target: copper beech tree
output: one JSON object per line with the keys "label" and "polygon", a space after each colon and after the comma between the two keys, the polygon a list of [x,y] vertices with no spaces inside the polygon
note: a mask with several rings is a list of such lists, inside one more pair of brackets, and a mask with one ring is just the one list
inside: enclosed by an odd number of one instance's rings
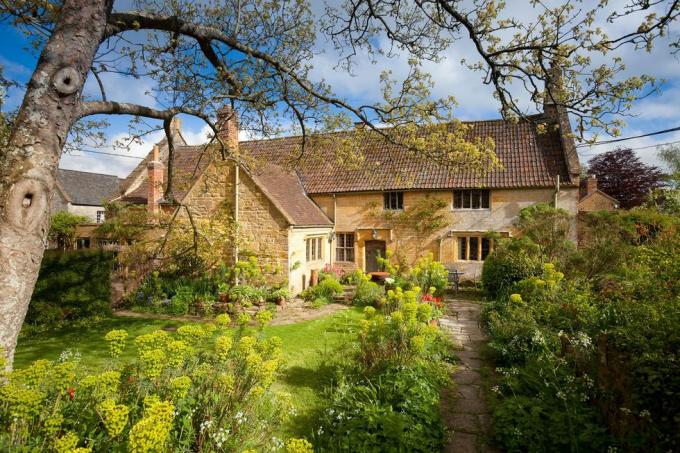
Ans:
{"label": "copper beech tree", "polygon": [[[577,133],[593,128],[616,134],[620,121],[616,114],[625,112],[633,101],[654,85],[649,76],[620,77],[624,62],[615,57],[598,64],[597,56],[614,54],[621,45],[648,50],[656,39],[666,36],[679,13],[677,0],[632,0],[609,7],[606,1],[565,1],[555,8],[531,1],[534,13],[532,20],[519,20],[500,0],[347,0],[314,12],[306,0],[217,0],[209,2],[175,0],[0,0],[0,19],[25,32],[39,56],[19,109],[10,119],[0,153],[0,340],[11,364],[16,343],[38,273],[49,228],[49,203],[62,150],[81,145],[101,143],[106,115],[131,115],[131,137],[141,137],[157,124],[162,124],[169,142],[169,173],[165,199],[172,202],[173,145],[169,127],[174,116],[185,113],[203,119],[215,132],[215,110],[227,103],[238,113],[241,128],[263,136],[280,133],[285,125],[302,136],[297,159],[307,152],[306,142],[321,132],[346,128],[358,121],[367,124],[357,135],[369,135],[403,145],[405,150],[446,165],[466,165],[482,171],[495,163],[492,141],[466,142],[464,124],[454,128],[441,126],[452,121],[453,98],[432,99],[432,81],[423,70],[423,61],[439,61],[449,47],[461,40],[470,40],[480,61],[461,64],[482,72],[485,83],[492,84],[504,116],[520,116],[524,111],[520,91],[528,92],[531,103],[551,102],[577,118]],[[396,81],[388,71],[381,76],[381,102],[355,105],[334,93],[332,87],[309,76],[317,46],[317,33],[325,35],[337,50],[341,70],[351,71],[357,54],[375,58],[399,55],[409,61],[406,75]],[[107,73],[129,78],[129,83],[149,83],[149,104],[122,103],[107,97]],[[597,23],[633,18],[634,28],[620,36],[607,36]],[[224,159],[239,159],[238,153],[215,136],[212,140]],[[86,97],[82,90],[88,77],[101,89],[97,98]],[[360,154],[362,148],[348,139],[341,152]],[[678,43],[667,39],[674,52]],[[428,134],[417,132],[426,126]]]}

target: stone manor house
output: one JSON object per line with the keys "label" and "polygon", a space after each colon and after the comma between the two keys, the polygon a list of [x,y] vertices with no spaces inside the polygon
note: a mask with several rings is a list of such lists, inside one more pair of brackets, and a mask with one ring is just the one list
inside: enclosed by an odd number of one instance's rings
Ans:
{"label": "stone manor house", "polygon": [[[405,261],[414,262],[418,256],[431,252],[434,258],[463,272],[463,278],[479,278],[483,261],[493,248],[493,240],[486,236],[491,231],[507,236],[513,234],[513,223],[520,209],[539,202],[549,202],[575,215],[579,207],[579,163],[566,111],[553,105],[546,105],[543,113],[517,121],[493,120],[468,122],[470,137],[491,137],[496,143],[495,152],[503,167],[480,176],[470,171],[448,168],[414,157],[398,147],[373,139],[361,145],[364,159],[361,165],[342,165],[333,151],[333,139],[320,142],[323,148],[290,164],[290,157],[299,151],[300,136],[239,142],[237,120],[229,108],[223,108],[218,119],[220,139],[243,158],[239,163],[212,157],[205,146],[188,146],[181,135],[179,120],[173,123],[174,147],[174,199],[189,207],[195,217],[218,215],[226,200],[231,215],[238,225],[236,257],[241,249],[256,254],[261,261],[280,266],[294,295],[309,285],[312,273],[329,265],[348,269],[359,268],[367,272],[379,270],[377,258],[391,251]],[[165,140],[154,147],[146,157],[120,185],[116,200],[143,205],[152,213],[178,208],[165,205],[162,196],[167,173],[167,146]],[[393,216],[429,199],[439,199],[445,226],[424,236],[392,222]],[[547,124],[546,132],[538,132],[540,123]]]}

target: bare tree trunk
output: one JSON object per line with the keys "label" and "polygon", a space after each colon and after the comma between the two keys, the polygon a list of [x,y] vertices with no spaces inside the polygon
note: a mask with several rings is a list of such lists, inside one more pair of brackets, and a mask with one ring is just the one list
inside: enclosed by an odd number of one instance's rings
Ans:
{"label": "bare tree trunk", "polygon": [[104,33],[107,20],[111,11],[113,0],[66,0],[52,34],[44,48],[29,84],[7,147],[0,151],[0,347],[4,348],[11,368],[18,335],[25,317],[37,277],[45,247],[49,225],[49,207],[62,148],[75,118],[84,82]]}

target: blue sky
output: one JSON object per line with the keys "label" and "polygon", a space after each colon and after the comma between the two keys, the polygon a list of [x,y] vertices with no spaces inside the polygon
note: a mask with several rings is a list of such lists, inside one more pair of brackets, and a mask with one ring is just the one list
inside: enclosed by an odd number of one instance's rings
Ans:
{"label": "blue sky", "polygon": [[[660,41],[651,54],[626,48],[619,52],[626,64],[628,75],[646,73],[665,80],[660,92],[637,103],[632,111],[633,117],[627,119],[628,124],[621,136],[633,136],[668,128],[680,126],[680,55],[670,55],[666,43]],[[457,117],[466,120],[498,118],[498,106],[491,93],[491,89],[483,84],[479,73],[472,72],[460,65],[461,57],[476,61],[474,50],[466,40],[462,39],[454,43],[447,53],[445,60],[437,64],[426,64],[424,68],[431,73],[436,84],[432,95],[439,97],[453,95],[458,101]],[[376,100],[379,73],[384,69],[391,69],[395,75],[403,74],[407,67],[405,59],[380,59],[375,65],[360,56],[355,78],[339,70],[334,70],[336,58],[329,46],[320,42],[320,53],[314,60],[313,78],[329,82],[337,94],[354,102],[368,103]],[[0,24],[0,64],[4,69],[4,75],[24,83],[29,79],[37,60],[37,53],[29,50],[23,34],[5,24]],[[134,158],[109,156],[81,152],[62,156],[60,167],[65,168],[113,174],[123,177],[140,161]],[[150,86],[150,81],[129,79],[118,75],[110,75],[105,79],[109,99],[119,101],[144,102],[154,106],[154,100],[146,93]],[[657,164],[656,149],[652,145],[680,140],[680,131],[672,133],[628,141],[621,144],[635,148],[647,147],[636,151],[645,162]],[[200,120],[183,116],[183,133],[190,143],[197,144],[204,141],[207,128]],[[152,144],[162,138],[162,132],[150,134],[142,145],[133,145],[129,152],[118,150],[113,152],[133,157],[145,156]],[[111,125],[106,132],[110,142],[127,136],[127,117],[109,118]],[[23,94],[22,87],[9,90],[3,109],[14,109],[20,104]],[[591,148],[580,148],[581,162],[585,164],[592,156],[613,148],[618,145],[605,145]],[[85,86],[85,94],[97,96],[96,85],[90,79]],[[526,4],[513,2],[514,14],[521,15]],[[616,27],[631,27],[631,21],[610,26],[616,34]],[[321,5],[314,3],[315,10]]]}

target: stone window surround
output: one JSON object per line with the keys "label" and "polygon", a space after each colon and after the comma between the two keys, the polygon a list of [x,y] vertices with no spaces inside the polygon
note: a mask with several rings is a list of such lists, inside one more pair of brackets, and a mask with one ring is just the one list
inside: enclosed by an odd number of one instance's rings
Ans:
{"label": "stone window surround", "polygon": [[[471,234],[461,233],[455,235],[456,239],[456,261],[483,262],[486,257],[493,251],[494,244],[492,239],[486,238],[484,234]],[[474,256],[472,255],[471,251],[473,241],[474,243]],[[487,243],[486,254],[484,252],[484,243]],[[464,249],[465,258],[461,258],[461,253]],[[464,239],[465,246],[461,247]]]}
{"label": "stone window surround", "polygon": [[[491,211],[491,191],[488,189],[460,189],[452,191],[452,202],[451,206],[453,211]],[[479,203],[478,207],[473,207],[472,196],[473,192],[479,192]],[[456,194],[461,194],[459,206],[457,206]],[[469,206],[464,208],[464,202],[467,197]]]}

